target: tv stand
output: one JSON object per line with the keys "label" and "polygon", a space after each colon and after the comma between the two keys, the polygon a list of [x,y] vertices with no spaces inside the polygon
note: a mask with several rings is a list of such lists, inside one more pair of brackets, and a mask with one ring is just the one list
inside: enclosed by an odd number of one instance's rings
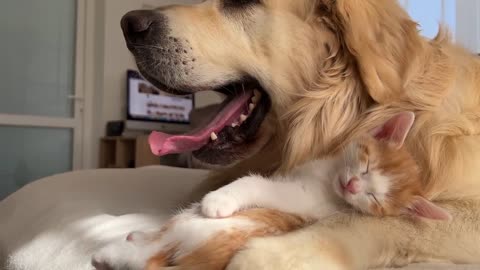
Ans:
{"label": "tv stand", "polygon": [[140,135],[133,137],[122,136],[116,137],[105,137],[101,139],[100,146],[99,168],[136,168],[148,166],[161,165],[180,167],[186,167],[189,165],[181,161],[180,155],[173,155],[160,158],[152,154],[148,142],[148,135]]}

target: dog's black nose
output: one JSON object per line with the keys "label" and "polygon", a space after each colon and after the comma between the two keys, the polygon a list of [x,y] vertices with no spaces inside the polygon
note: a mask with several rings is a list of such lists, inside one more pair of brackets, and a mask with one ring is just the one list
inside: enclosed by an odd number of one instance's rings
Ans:
{"label": "dog's black nose", "polygon": [[125,37],[129,45],[139,44],[144,43],[145,40],[155,19],[155,14],[153,11],[143,10],[138,10],[136,11],[132,11],[128,13],[122,18],[121,22],[121,26]]}

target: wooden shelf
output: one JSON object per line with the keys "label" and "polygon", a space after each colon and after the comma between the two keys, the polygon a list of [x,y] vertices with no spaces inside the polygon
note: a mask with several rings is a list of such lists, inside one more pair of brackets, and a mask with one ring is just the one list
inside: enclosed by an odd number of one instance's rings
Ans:
{"label": "wooden shelf", "polygon": [[148,144],[148,136],[139,136],[135,138],[129,137],[105,137],[101,139],[100,146],[100,151],[99,168],[135,168],[154,165],[161,165],[161,159],[153,155]]}

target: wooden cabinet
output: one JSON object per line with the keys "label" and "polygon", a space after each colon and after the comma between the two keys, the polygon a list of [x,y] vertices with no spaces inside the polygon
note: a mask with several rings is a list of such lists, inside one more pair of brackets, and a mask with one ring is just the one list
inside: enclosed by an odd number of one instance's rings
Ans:
{"label": "wooden cabinet", "polygon": [[148,143],[148,136],[139,136],[137,137],[105,137],[101,139],[100,146],[100,151],[99,168],[135,168],[154,165],[160,165],[162,160],[151,153]]}

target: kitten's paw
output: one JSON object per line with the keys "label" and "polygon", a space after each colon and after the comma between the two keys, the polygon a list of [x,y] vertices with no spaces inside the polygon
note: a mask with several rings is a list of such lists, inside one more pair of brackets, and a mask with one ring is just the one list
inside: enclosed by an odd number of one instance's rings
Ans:
{"label": "kitten's paw", "polygon": [[108,251],[106,248],[94,254],[92,258],[91,263],[95,270],[118,270],[126,266],[123,262],[120,265],[120,260],[118,260],[117,253],[110,247],[109,246]]}
{"label": "kitten's paw", "polygon": [[212,218],[225,218],[230,216],[234,213],[239,210],[240,207],[237,200],[229,193],[219,190],[210,193],[206,195],[202,201],[202,211],[205,216]]}
{"label": "kitten's paw", "polygon": [[115,270],[107,261],[103,260],[103,258],[98,257],[94,257],[92,260],[92,266],[93,266],[95,270]]}
{"label": "kitten's paw", "polygon": [[147,238],[147,234],[145,232],[135,231],[130,233],[129,233],[126,238],[126,241],[134,243],[140,243],[145,242]]}
{"label": "kitten's paw", "polygon": [[142,258],[144,254],[148,254],[148,246],[144,245],[141,238],[145,234],[138,232],[129,234],[127,238],[120,241],[116,241],[106,246],[94,254],[91,261],[92,266],[97,270],[140,270],[144,269],[148,257]]}

